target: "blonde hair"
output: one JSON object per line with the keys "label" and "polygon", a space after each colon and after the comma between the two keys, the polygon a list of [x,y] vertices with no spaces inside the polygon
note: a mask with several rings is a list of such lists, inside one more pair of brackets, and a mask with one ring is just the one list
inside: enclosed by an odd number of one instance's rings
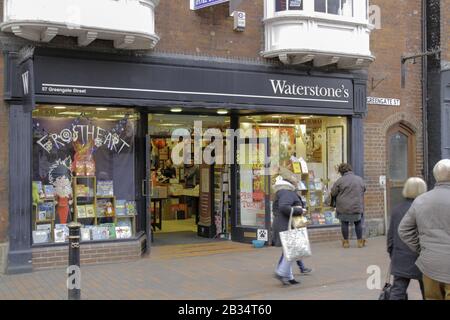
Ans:
{"label": "blonde hair", "polygon": [[402,194],[404,198],[413,199],[426,192],[427,192],[427,186],[424,180],[418,177],[412,177],[407,180],[404,186]]}
{"label": "blonde hair", "polygon": [[436,180],[436,182],[450,182],[450,159],[443,159],[436,164],[433,170],[433,174]]}

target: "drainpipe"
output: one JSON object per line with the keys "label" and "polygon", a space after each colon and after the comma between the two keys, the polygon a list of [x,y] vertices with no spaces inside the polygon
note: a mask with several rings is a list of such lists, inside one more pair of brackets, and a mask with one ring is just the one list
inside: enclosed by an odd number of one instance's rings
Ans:
{"label": "drainpipe", "polygon": [[[422,118],[423,140],[423,155],[424,167],[423,174],[426,182],[428,182],[429,176],[429,170],[428,147],[428,115],[427,117],[428,109],[428,69],[427,56],[423,56],[422,61]],[[427,24],[427,0],[422,0],[422,52],[427,52],[428,48],[428,43],[427,39],[428,35]]]}

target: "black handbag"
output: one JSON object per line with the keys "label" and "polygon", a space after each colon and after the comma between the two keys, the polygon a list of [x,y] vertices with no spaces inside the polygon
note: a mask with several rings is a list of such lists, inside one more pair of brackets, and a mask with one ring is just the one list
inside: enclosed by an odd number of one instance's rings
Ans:
{"label": "black handbag", "polygon": [[390,300],[390,296],[392,287],[391,280],[391,267],[390,265],[388,272],[385,284],[379,296],[379,299],[377,300]]}

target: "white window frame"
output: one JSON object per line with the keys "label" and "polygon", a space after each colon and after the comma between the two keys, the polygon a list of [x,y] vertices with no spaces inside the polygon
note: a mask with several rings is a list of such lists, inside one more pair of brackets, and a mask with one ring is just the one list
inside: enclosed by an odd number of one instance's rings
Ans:
{"label": "white window frame", "polygon": [[278,11],[276,10],[277,2],[279,0],[274,0],[274,9],[275,13],[281,12],[285,12],[290,11],[299,12],[304,11],[304,4],[305,0],[299,0],[301,1],[301,5],[302,9],[289,9],[289,1],[291,0],[286,0],[286,9]]}
{"label": "white window frame", "polygon": [[[345,17],[349,17],[354,18],[354,0],[350,0],[352,5],[352,11],[350,16],[347,16],[342,13],[342,12],[337,14],[331,13],[328,12],[328,0],[325,0],[325,12],[323,12],[315,11],[315,1],[317,0],[314,0],[314,10],[316,13],[323,14],[331,15],[336,16]],[[342,1],[344,0],[338,0],[339,2],[339,8],[342,8]]]}

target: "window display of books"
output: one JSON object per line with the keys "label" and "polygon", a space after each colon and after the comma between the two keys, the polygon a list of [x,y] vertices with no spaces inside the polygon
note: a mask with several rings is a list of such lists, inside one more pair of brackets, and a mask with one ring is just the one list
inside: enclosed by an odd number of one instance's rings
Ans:
{"label": "window display of books", "polygon": [[128,226],[122,226],[120,227],[116,227],[115,230],[117,239],[122,239],[131,238],[132,236],[131,228]]}
{"label": "window display of books", "polygon": [[40,199],[44,199],[45,197],[45,195],[43,187],[42,181],[33,181],[33,182],[36,186],[38,193]]}
{"label": "window display of books", "polygon": [[53,202],[44,202],[38,204],[37,217],[36,216],[37,221],[51,220],[54,219],[54,214],[55,206]]}
{"label": "window display of books", "polygon": [[93,189],[88,186],[81,184],[77,184],[76,187],[76,193],[78,197],[92,197],[94,196],[93,191]]}
{"label": "window display of books", "polygon": [[312,207],[319,206],[320,204],[319,198],[318,197],[315,193],[311,193],[310,196],[310,206]]}
{"label": "window display of books", "polygon": [[127,215],[127,209],[126,205],[127,201],[125,200],[116,200],[116,215],[119,216],[123,216]]}
{"label": "window display of books", "polygon": [[37,244],[42,243],[46,243],[50,242],[50,231],[38,230],[34,231],[33,230],[32,235],[33,243]]}
{"label": "window display of books", "polygon": [[51,238],[51,224],[42,224],[36,226],[36,230],[32,232],[33,243],[37,244],[42,243],[46,243],[50,242]]}
{"label": "window display of books", "polygon": [[114,215],[111,200],[109,199],[98,199],[97,202],[97,217],[109,217]]}
{"label": "window display of books", "polygon": [[77,208],[77,214],[78,218],[86,218],[86,206],[84,205],[78,205]]}
{"label": "window display of books", "polygon": [[99,225],[101,226],[99,227],[104,227],[108,229],[108,239],[116,239],[116,234],[115,229],[116,225],[113,223],[104,223]]}
{"label": "window display of books", "polygon": [[131,218],[123,218],[125,219],[121,219],[117,221],[117,226],[120,227],[124,227],[124,226],[132,228],[132,222]]}
{"label": "window display of books", "polygon": [[54,192],[54,188],[53,185],[44,185],[44,190],[45,198],[50,199],[50,198],[54,198],[55,194]]}
{"label": "window display of books", "polygon": [[95,216],[95,214],[94,205],[86,205],[85,208],[86,214],[86,218],[94,218]]}
{"label": "window display of books", "polygon": [[81,241],[90,241],[91,239],[91,231],[94,226],[85,226],[81,228],[80,227],[80,231]]}
{"label": "window display of books", "polygon": [[113,181],[109,180],[104,180],[106,181],[98,181],[97,184],[97,196],[114,196],[113,185]]}
{"label": "window display of books", "polygon": [[67,241],[68,239],[69,234],[69,230],[66,224],[56,224],[54,230],[54,239],[55,243],[62,243]]}
{"label": "window display of books", "polygon": [[109,229],[108,227],[104,227],[96,226],[92,228],[92,240],[108,240],[109,238]]}
{"label": "window display of books", "polygon": [[334,218],[335,220],[334,213],[335,212],[330,211],[326,211],[324,214],[325,220],[325,224],[330,225],[334,224]]}
{"label": "window display of books", "polygon": [[137,214],[136,205],[136,201],[127,201],[126,205],[126,209],[127,215],[135,215]]}

